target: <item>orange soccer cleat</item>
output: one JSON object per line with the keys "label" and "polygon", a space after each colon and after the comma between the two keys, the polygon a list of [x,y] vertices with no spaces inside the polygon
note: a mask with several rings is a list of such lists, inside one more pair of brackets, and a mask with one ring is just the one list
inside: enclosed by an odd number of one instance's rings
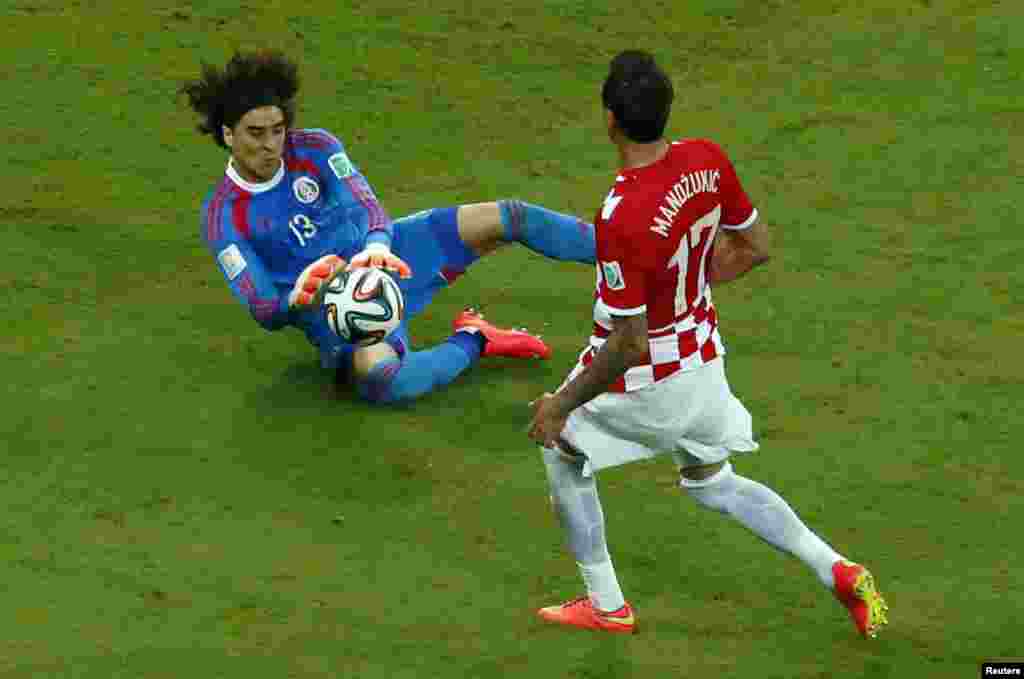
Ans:
{"label": "orange soccer cleat", "polygon": [[834,595],[849,611],[854,623],[861,635],[867,638],[875,638],[879,629],[888,624],[887,612],[888,607],[881,594],[877,591],[872,575],[864,566],[847,561],[839,560],[832,567],[835,584]]}
{"label": "orange soccer cleat", "polygon": [[628,602],[615,612],[604,612],[595,608],[589,597],[580,597],[560,605],[542,608],[538,611],[538,615],[543,619],[550,622],[571,626],[614,633],[623,633],[632,634],[637,632],[637,625],[633,610]]}
{"label": "orange soccer cleat", "polygon": [[539,337],[522,330],[509,330],[499,328],[484,320],[484,316],[472,308],[468,308],[457,315],[453,322],[454,331],[474,328],[481,332],[486,340],[482,356],[499,356],[517,358],[539,358],[546,359],[550,357],[551,350]]}

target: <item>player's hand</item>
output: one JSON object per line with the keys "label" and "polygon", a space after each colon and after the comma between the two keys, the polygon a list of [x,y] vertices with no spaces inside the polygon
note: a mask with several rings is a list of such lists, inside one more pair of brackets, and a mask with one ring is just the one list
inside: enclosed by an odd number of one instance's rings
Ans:
{"label": "player's hand", "polygon": [[371,243],[361,252],[353,257],[345,271],[361,268],[380,268],[390,272],[396,273],[403,279],[412,278],[412,270],[402,259],[393,254],[387,246],[379,243]]}
{"label": "player's hand", "polygon": [[319,295],[326,283],[330,281],[337,273],[344,270],[346,261],[336,255],[331,254],[320,258],[305,268],[298,278],[289,296],[289,307],[303,309],[311,307],[318,301]]}
{"label": "player's hand", "polygon": [[529,437],[543,446],[550,448],[556,448],[570,413],[563,410],[560,400],[555,394],[545,393],[541,396],[528,404],[533,408],[533,416],[529,431]]}

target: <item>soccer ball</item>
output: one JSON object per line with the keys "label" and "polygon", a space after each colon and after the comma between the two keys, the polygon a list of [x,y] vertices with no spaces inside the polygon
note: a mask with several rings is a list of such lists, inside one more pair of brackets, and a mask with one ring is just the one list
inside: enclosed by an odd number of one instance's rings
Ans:
{"label": "soccer ball", "polygon": [[368,268],[342,273],[328,283],[322,303],[330,329],[344,341],[360,346],[368,346],[381,341],[398,326],[404,317],[404,300],[398,285],[392,277],[380,269]]}

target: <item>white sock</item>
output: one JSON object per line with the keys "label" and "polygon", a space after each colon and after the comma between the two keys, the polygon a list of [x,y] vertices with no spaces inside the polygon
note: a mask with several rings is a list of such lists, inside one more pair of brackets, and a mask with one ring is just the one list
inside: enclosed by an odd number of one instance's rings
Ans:
{"label": "white sock", "polygon": [[581,472],[582,460],[578,462],[566,461],[560,452],[544,448],[543,454],[553,504],[566,536],[569,548],[575,558],[589,595],[596,608],[609,612],[620,609],[625,602],[606,544],[603,511],[593,477],[584,477]]}
{"label": "white sock", "polygon": [[588,594],[595,608],[607,612],[614,612],[621,608],[625,603],[624,597],[617,579],[612,562],[608,560],[599,563],[587,565],[580,563],[576,563],[586,585]]}
{"label": "white sock", "polygon": [[734,473],[728,463],[719,473],[708,479],[696,483],[684,478],[680,485],[701,504],[733,518],[773,546],[794,555],[808,565],[826,587],[834,588],[832,566],[836,561],[844,558],[805,525],[783,498],[769,488],[757,482]]}

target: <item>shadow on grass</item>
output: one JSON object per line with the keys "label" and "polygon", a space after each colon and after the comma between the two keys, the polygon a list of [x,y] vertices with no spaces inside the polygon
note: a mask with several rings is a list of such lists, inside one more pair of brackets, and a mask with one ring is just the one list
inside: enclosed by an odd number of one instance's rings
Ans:
{"label": "shadow on grass", "polygon": [[253,393],[252,398],[260,401],[263,405],[286,410],[296,409],[317,411],[323,409],[330,409],[333,413],[339,405],[346,408],[353,407],[361,409],[367,407],[358,397],[352,384],[343,377],[340,380],[335,371],[322,368],[315,359],[305,360],[299,359],[288,365],[263,389]]}

